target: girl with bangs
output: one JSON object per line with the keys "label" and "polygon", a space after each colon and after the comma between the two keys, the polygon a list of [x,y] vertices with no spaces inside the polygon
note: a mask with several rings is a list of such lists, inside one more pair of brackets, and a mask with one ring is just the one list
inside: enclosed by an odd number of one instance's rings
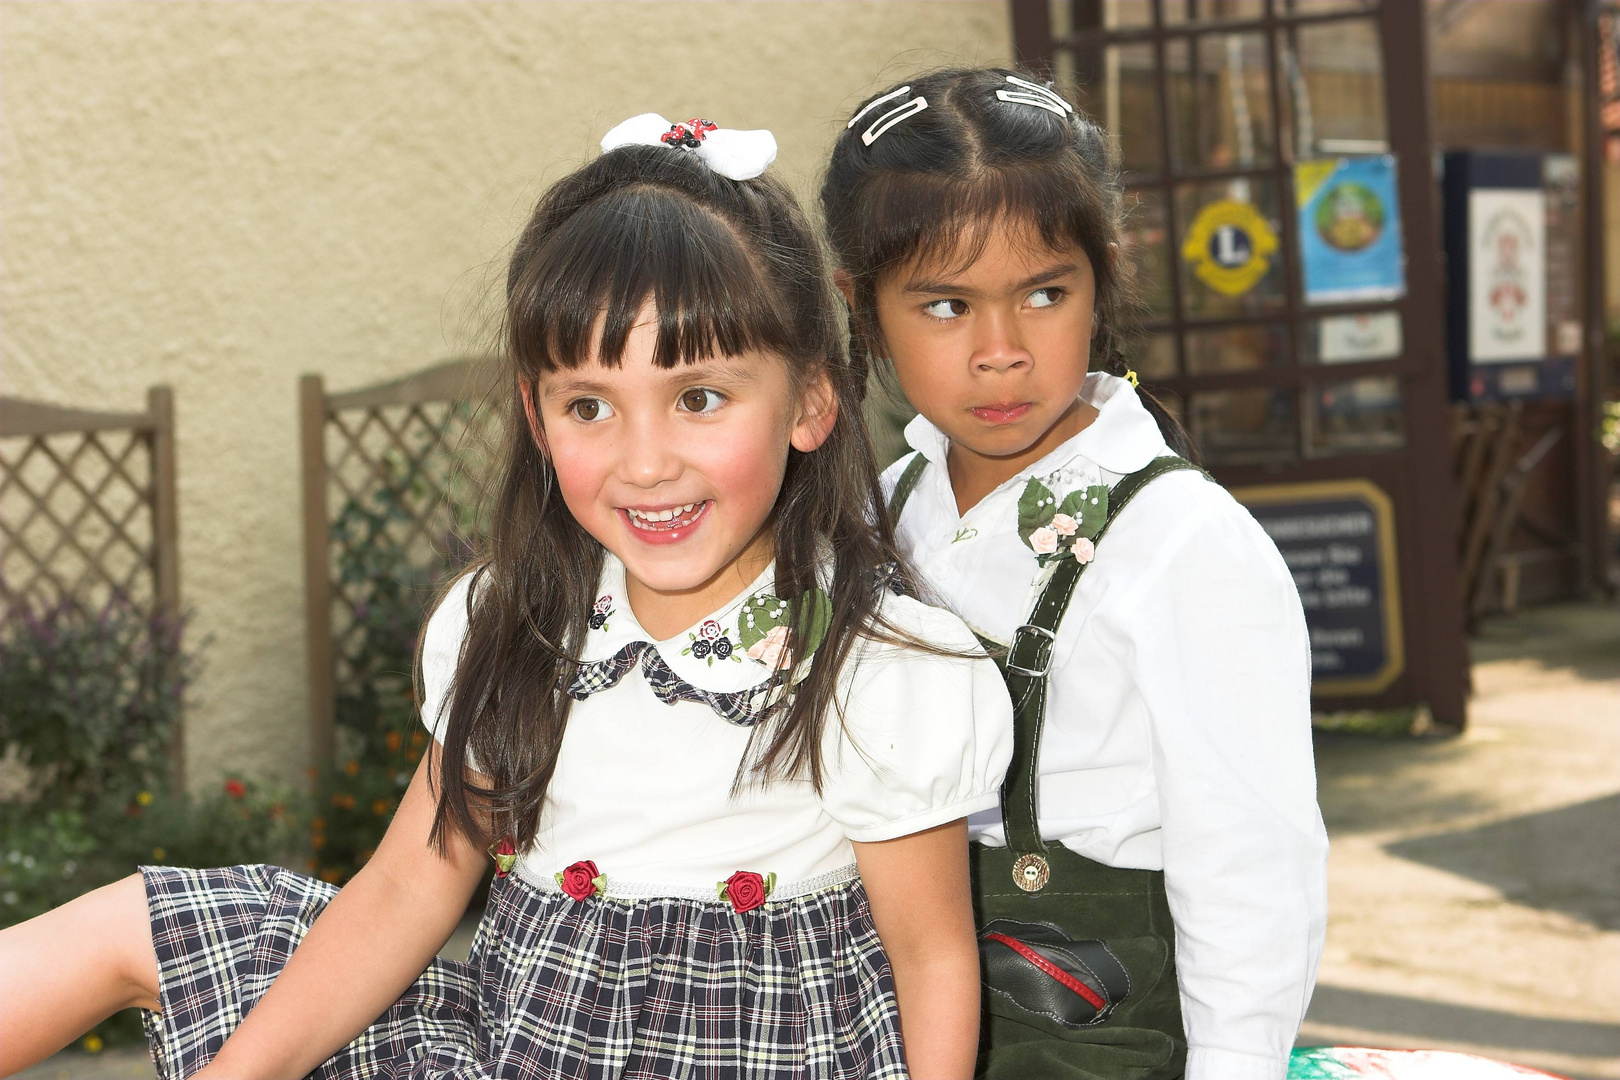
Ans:
{"label": "girl with bangs", "polygon": [[[817,241],[784,185],[761,174],[776,152],[771,135],[642,115],[609,132],[602,156],[552,187],[517,242],[507,281],[508,445],[486,553],[445,595],[426,626],[419,659],[422,717],[435,739],[374,857],[343,890],[272,866],[195,870],[153,867],[6,932],[0,1053],[6,1073],[42,1057],[121,1006],[142,1005],[162,1077],[849,1078],[971,1075],[980,1009],[964,818],[992,806],[1011,751],[1011,712],[996,670],[958,618],[916,602],[886,523],[874,519],[879,480],[859,411],[866,371],[847,357]],[[498,874],[468,962],[436,959],[489,864]]]}
{"label": "girl with bangs", "polygon": [[1102,132],[1048,86],[1014,70],[970,69],[933,72],[870,98],[838,137],[820,197],[851,315],[854,355],[884,360],[919,415],[904,432],[912,450],[882,476],[898,541],[926,584],[998,654],[1015,706],[1015,752],[998,807],[969,820],[987,1013],[981,1071],[991,1077],[1281,1079],[1310,996],[1324,936],[1326,836],[1316,803],[1310,730],[1309,645],[1299,597],[1279,552],[1247,511],[1201,471],[1182,428],[1137,382],[1122,353],[1133,300],[1128,260],[1120,258],[1123,192]]}

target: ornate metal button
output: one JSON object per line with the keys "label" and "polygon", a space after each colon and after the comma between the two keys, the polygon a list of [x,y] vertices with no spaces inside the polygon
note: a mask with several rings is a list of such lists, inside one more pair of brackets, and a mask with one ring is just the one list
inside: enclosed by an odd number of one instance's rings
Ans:
{"label": "ornate metal button", "polygon": [[1036,854],[1026,854],[1019,857],[1012,866],[1013,882],[1022,890],[1028,892],[1038,892],[1048,883],[1050,875],[1049,864],[1043,856]]}

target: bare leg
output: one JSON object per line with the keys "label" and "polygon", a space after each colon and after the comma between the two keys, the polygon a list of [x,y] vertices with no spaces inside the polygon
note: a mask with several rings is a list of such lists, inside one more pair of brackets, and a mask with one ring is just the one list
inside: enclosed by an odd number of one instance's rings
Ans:
{"label": "bare leg", "polygon": [[0,932],[0,1077],[36,1063],[72,1042],[93,1026],[124,1007],[158,1008],[158,972],[143,881],[138,873],[88,893],[60,907]]}

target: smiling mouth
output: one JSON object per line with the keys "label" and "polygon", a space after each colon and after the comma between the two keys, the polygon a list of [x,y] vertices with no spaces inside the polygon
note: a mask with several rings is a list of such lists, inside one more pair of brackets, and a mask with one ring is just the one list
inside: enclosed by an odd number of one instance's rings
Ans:
{"label": "smiling mouth", "polygon": [[656,510],[642,510],[625,507],[621,508],[634,529],[649,532],[669,532],[689,527],[697,521],[710,505],[710,499]]}
{"label": "smiling mouth", "polygon": [[968,410],[978,419],[994,424],[1009,423],[1023,418],[1033,407],[1033,402],[1023,402],[1019,403],[999,403],[972,407]]}

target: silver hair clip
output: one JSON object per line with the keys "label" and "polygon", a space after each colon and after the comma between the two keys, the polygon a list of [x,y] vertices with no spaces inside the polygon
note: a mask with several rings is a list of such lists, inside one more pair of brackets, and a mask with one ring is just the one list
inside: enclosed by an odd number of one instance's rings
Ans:
{"label": "silver hair clip", "polygon": [[879,105],[896,98],[904,96],[910,92],[910,85],[904,85],[895,90],[874,99],[868,103],[851,118],[846,125],[846,130],[851,128],[873,109]]}
{"label": "silver hair clip", "polygon": [[1044,109],[1062,117],[1074,112],[1073,106],[1049,88],[1008,75],[1006,81],[1026,89],[1022,91],[997,90],[995,96],[1002,101],[1029,105]]}
{"label": "silver hair clip", "polygon": [[869,147],[880,137],[901,121],[926,109],[929,105],[925,97],[918,97],[880,116],[861,136],[863,144]]}

